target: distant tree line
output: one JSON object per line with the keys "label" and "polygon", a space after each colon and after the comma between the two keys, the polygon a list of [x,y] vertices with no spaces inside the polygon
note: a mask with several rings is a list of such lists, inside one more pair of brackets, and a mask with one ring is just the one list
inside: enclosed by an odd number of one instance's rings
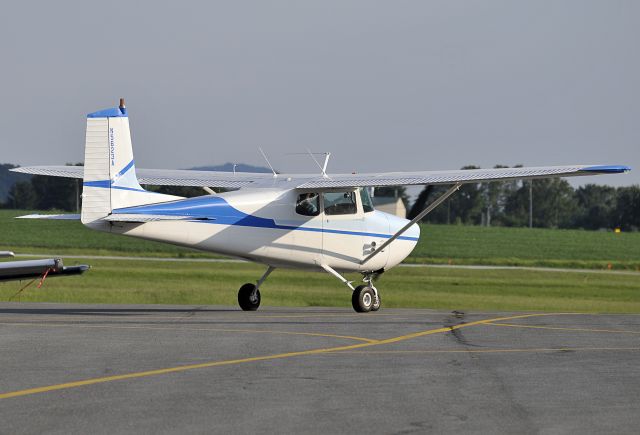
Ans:
{"label": "distant tree line", "polygon": [[[530,197],[532,206],[531,210],[532,226],[547,228],[578,228],[594,230],[618,228],[637,231],[640,227],[640,186],[614,187],[604,185],[588,184],[574,189],[565,179],[552,178],[550,179],[518,180],[498,182],[470,184],[463,185],[460,190],[424,218],[423,222],[495,226],[529,226],[530,212]],[[415,217],[422,209],[440,196],[450,186],[427,186],[420,194],[408,213],[409,218]],[[461,169],[480,169],[475,166],[466,166]],[[506,166],[496,165],[500,168]]]}
{"label": "distant tree line", "polygon": [[[460,190],[424,218],[423,222],[491,226],[528,226],[530,217],[530,192],[532,201],[532,223],[534,227],[555,228],[581,228],[590,230],[620,228],[626,231],[640,229],[640,186],[614,187],[604,185],[588,184],[575,189],[563,178],[469,184],[463,185]],[[82,182],[74,179],[40,176],[25,177],[13,183],[9,189],[2,207],[14,209],[79,211],[81,204]],[[408,217],[412,218],[450,187],[449,186],[427,186],[409,209]],[[195,187],[145,186],[150,190],[186,197],[200,196],[207,193],[201,188]],[[404,188],[376,188],[375,196],[398,196],[408,203],[408,197]],[[462,169],[476,169],[476,166],[466,166]],[[3,169],[9,169],[13,165],[3,165]]]}
{"label": "distant tree line", "polygon": [[[34,210],[57,210],[72,211],[79,210],[82,181],[73,179],[55,177],[39,176],[27,176],[23,175],[21,180],[13,183],[9,189],[2,207],[4,208]],[[14,165],[2,165],[12,167]],[[73,164],[66,164],[72,166]],[[77,166],[81,164],[74,164]]]}

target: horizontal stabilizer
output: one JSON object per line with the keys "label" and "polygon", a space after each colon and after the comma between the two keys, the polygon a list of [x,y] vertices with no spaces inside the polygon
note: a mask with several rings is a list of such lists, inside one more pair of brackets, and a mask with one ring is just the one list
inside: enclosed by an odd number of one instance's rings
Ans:
{"label": "horizontal stabilizer", "polygon": [[42,214],[32,214],[30,215],[19,216],[15,218],[26,219],[37,219],[58,220],[80,220],[80,214],[52,214],[48,215]]}
{"label": "horizontal stabilizer", "polygon": [[123,222],[140,223],[160,221],[169,221],[192,220],[215,220],[211,218],[201,218],[190,216],[179,216],[161,215],[139,214],[119,214],[111,214],[103,219],[112,222]]}

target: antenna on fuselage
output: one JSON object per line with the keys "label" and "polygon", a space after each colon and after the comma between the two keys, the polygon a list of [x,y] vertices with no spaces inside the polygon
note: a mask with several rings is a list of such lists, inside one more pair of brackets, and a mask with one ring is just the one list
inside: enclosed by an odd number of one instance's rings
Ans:
{"label": "antenna on fuselage", "polygon": [[326,152],[325,155],[325,161],[322,170],[323,177],[327,177],[326,171],[331,154],[330,152]]}
{"label": "antenna on fuselage", "polygon": [[274,178],[275,177],[277,177],[277,174],[273,167],[269,161],[266,155],[262,149],[261,147],[258,147],[259,150],[262,155],[270,168],[272,170]]}

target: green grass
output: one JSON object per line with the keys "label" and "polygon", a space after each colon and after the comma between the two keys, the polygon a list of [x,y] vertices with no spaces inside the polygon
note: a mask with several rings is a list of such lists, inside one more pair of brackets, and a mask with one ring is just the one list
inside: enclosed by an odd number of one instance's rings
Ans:
{"label": "green grass", "polygon": [[[640,312],[640,274],[630,274],[512,270],[482,270],[427,268],[396,268],[385,273],[379,284],[385,307],[425,307],[437,309],[480,310],[615,312]],[[640,270],[640,233],[589,232],[585,231],[428,225],[422,227],[421,241],[406,262],[563,267]],[[241,284],[257,279],[264,269],[254,264],[138,261],[91,259],[92,270],[80,277],[48,279],[42,289],[30,286],[18,297],[23,301],[106,303],[223,304],[236,305],[236,292]],[[187,258],[211,257],[215,255],[169,245],[92,231],[73,221],[20,220],[12,217],[29,212],[0,211],[0,250],[12,250],[21,253],[147,256]],[[350,306],[350,293],[344,286],[326,274],[286,270],[277,270],[263,286],[263,305],[284,306]],[[23,284],[15,282],[0,283],[0,300],[9,300]],[[67,265],[81,262],[67,259]]]}
{"label": "green grass", "polygon": [[[640,232],[630,233],[596,232],[592,231],[462,226],[423,225],[420,241],[406,262],[413,263],[468,264],[534,266],[554,267],[640,270]],[[165,244],[92,231],[83,227],[79,222],[13,219],[12,217],[30,213],[26,211],[0,210],[0,250],[12,250],[18,253],[124,255],[189,258],[216,257],[215,255]]]}
{"label": "green grass", "polygon": [[420,242],[406,262],[428,263],[507,265],[582,268],[606,268],[640,270],[640,232],[620,233],[597,231],[540,229],[443,225],[423,225]]}
{"label": "green grass", "polygon": [[[517,270],[479,270],[428,268],[397,268],[385,273],[378,283],[385,307],[401,307],[468,310],[616,312],[640,312],[640,275],[628,274],[580,272],[548,272]],[[236,305],[236,291],[242,283],[256,279],[263,271],[262,266],[246,263],[163,262],[152,261],[91,260],[92,270],[81,276],[75,277],[47,279],[43,287],[37,290],[35,283],[13,300],[77,303],[104,303],[211,304]],[[262,288],[262,305],[273,306],[350,306],[350,292],[334,278],[322,273],[282,270],[276,270]],[[16,282],[0,283],[0,300],[9,300],[23,284]],[[359,279],[355,274],[351,279]]]}

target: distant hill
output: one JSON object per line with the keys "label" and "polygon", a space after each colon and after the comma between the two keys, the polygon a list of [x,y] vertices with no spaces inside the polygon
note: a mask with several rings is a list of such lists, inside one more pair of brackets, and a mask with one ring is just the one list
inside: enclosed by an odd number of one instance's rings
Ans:
{"label": "distant hill", "polygon": [[[207,166],[193,167],[189,169],[195,170],[212,171],[233,172],[234,163],[226,163],[222,165],[212,166]],[[236,165],[235,171],[240,172],[268,173],[272,172],[269,168],[254,166],[240,163]]]}

